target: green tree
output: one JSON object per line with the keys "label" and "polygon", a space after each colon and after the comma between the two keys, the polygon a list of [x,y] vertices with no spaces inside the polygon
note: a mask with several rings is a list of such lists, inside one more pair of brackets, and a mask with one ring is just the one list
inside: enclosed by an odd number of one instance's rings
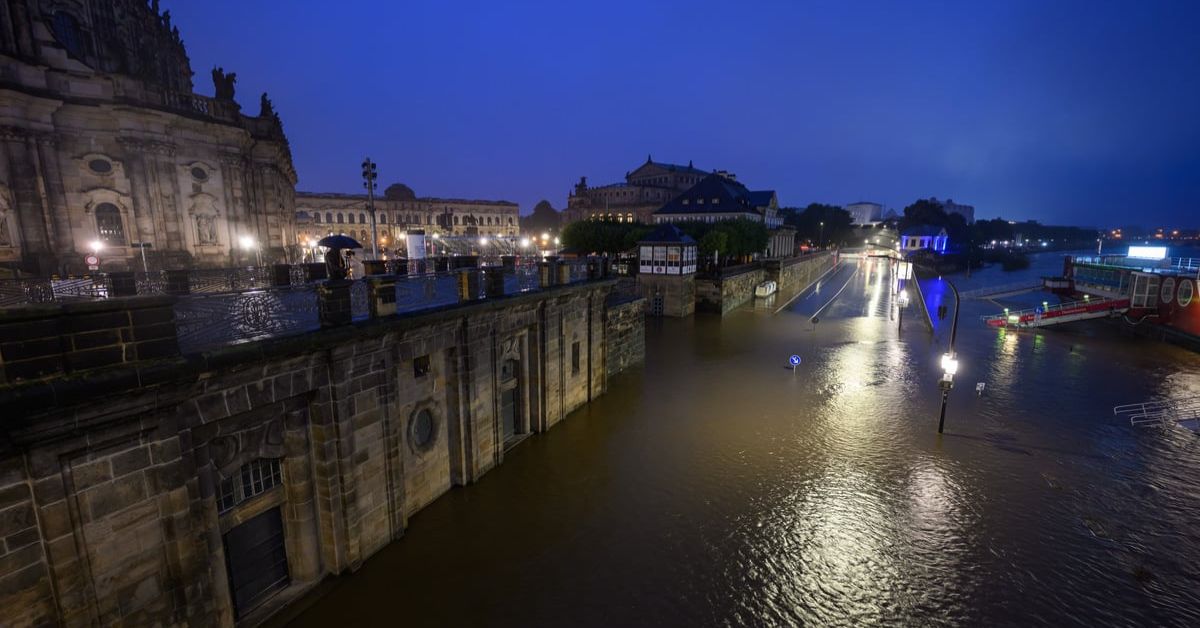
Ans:
{"label": "green tree", "polygon": [[850,237],[853,232],[851,215],[839,206],[819,203],[812,203],[802,209],[788,208],[784,210],[784,223],[797,229],[797,237],[802,240],[808,240],[819,245],[833,243],[844,244]]}

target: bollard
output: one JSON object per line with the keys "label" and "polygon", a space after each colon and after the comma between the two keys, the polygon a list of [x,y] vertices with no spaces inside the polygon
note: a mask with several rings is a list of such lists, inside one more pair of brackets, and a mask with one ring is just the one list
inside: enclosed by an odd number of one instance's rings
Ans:
{"label": "bollard", "polygon": [[169,295],[179,296],[190,294],[190,272],[187,270],[169,270],[164,271],[165,281],[165,292]]}
{"label": "bollard", "polygon": [[394,276],[384,275],[367,277],[369,311],[371,318],[378,318],[395,314],[397,308],[396,303],[396,280]]}
{"label": "bollard", "polygon": [[338,281],[325,281],[317,285],[318,312],[321,328],[349,325],[352,319],[351,302],[351,282],[346,280]]}

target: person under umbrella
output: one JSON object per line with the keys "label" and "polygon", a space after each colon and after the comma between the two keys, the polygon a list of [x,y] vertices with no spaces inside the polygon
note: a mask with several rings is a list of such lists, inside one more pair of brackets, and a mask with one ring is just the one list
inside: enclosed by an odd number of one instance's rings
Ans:
{"label": "person under umbrella", "polygon": [[325,262],[328,275],[331,280],[343,280],[347,278],[348,267],[342,253],[343,249],[363,248],[355,239],[344,235],[332,235],[325,237],[318,241],[318,245],[328,248],[325,254]]}

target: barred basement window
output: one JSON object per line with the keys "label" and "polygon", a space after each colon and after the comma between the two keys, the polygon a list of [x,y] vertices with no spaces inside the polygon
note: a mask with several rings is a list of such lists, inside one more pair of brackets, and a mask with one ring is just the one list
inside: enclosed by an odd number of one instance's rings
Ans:
{"label": "barred basement window", "polygon": [[218,496],[218,513],[223,513],[253,497],[263,493],[281,484],[282,480],[280,464],[280,459],[257,459],[242,466],[238,473],[221,481]]}

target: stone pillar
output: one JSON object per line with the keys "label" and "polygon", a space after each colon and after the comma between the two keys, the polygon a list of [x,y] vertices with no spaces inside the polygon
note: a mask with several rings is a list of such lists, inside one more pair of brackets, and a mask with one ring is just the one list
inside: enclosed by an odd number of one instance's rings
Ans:
{"label": "stone pillar", "polygon": [[479,260],[478,256],[468,255],[450,257],[451,266],[451,270],[454,270],[468,268],[477,268],[479,265]]}
{"label": "stone pillar", "polygon": [[473,268],[457,269],[457,283],[460,302],[472,301],[479,299],[479,294],[480,270]]}
{"label": "stone pillar", "polygon": [[304,263],[305,277],[307,282],[313,282],[326,279],[327,277],[327,269],[324,263]]}
{"label": "stone pillar", "polygon": [[596,280],[601,278],[600,258],[596,257],[589,257],[586,262],[587,266],[587,279],[590,281]]}
{"label": "stone pillar", "polygon": [[395,275],[405,275],[409,274],[409,260],[402,258],[390,260],[389,264],[391,268],[391,273]]}
{"label": "stone pillar", "polygon": [[568,285],[571,281],[571,264],[559,262],[557,265],[557,278],[556,285]]}
{"label": "stone pillar", "polygon": [[287,264],[274,264],[272,267],[272,278],[271,285],[274,287],[286,287],[291,285],[291,266]]}
{"label": "stone pillar", "polygon": [[190,293],[190,272],[187,270],[164,270],[165,282],[165,292],[169,295],[186,295]]}
{"label": "stone pillar", "polygon": [[323,328],[347,325],[352,321],[351,302],[351,281],[341,280],[343,281],[326,281],[317,285],[317,293],[320,325]]}
{"label": "stone pillar", "polygon": [[539,270],[539,287],[544,289],[555,285],[555,280],[557,279],[556,260],[547,259],[547,261],[538,262]]}
{"label": "stone pillar", "polygon": [[136,296],[137,292],[135,274],[132,272],[123,271],[121,272],[112,272],[108,274],[111,285],[111,296],[116,297]]}
{"label": "stone pillar", "polygon": [[515,272],[516,268],[517,256],[513,255],[505,255],[501,257],[502,267],[506,273],[511,273]]}
{"label": "stone pillar", "polygon": [[490,267],[485,270],[485,285],[486,297],[491,298],[502,297],[505,293],[505,283],[506,268],[502,266],[500,267]]}
{"label": "stone pillar", "polygon": [[378,318],[395,314],[396,310],[396,280],[394,276],[384,275],[379,275],[366,278],[368,289],[368,301],[371,318]]}
{"label": "stone pillar", "polygon": [[363,260],[364,274],[367,276],[383,275],[387,274],[387,262],[384,260]]}

